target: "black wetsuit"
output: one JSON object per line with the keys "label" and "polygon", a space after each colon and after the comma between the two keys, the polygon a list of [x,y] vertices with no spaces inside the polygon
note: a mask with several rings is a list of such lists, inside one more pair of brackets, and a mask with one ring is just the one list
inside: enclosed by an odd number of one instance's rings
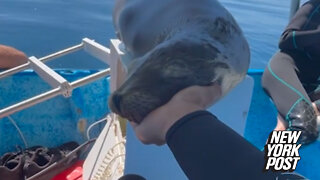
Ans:
{"label": "black wetsuit", "polygon": [[306,3],[299,9],[286,28],[281,37],[279,45],[280,51],[273,56],[266,69],[263,76],[262,83],[263,87],[267,93],[272,99],[276,106],[280,116],[288,122],[288,130],[299,130],[303,131],[301,143],[309,143],[315,140],[318,135],[315,112],[312,107],[311,103],[319,98],[317,91],[318,83],[317,81],[320,75],[320,0],[311,0]]}
{"label": "black wetsuit", "polygon": [[[304,179],[302,176],[290,173],[268,172],[264,171],[264,167],[265,161],[264,156],[264,152],[262,152],[230,128],[217,119],[214,115],[207,111],[197,111],[186,115],[176,122],[168,131],[166,135],[166,141],[175,158],[184,172],[190,180],[236,180],[259,180]],[[143,177],[129,175],[119,180],[144,180]]]}
{"label": "black wetsuit", "polygon": [[280,174],[263,171],[265,162],[264,153],[259,150],[230,128],[217,119],[214,115],[206,111],[197,111],[185,116],[174,124],[167,133],[166,138],[167,143],[174,155],[177,161],[189,179],[193,180],[236,179],[241,179],[252,180],[257,179],[261,180],[266,179],[275,179]]}

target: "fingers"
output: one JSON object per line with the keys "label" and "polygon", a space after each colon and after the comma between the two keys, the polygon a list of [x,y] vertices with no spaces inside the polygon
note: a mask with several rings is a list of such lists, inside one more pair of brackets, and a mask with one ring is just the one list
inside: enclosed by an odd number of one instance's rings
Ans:
{"label": "fingers", "polygon": [[184,89],[179,92],[166,104],[156,109],[150,113],[144,118],[140,124],[130,122],[134,130],[137,137],[142,143],[147,144],[152,144],[161,145],[165,144],[165,138],[166,134],[170,127],[183,117],[188,114],[199,110],[203,110],[216,101],[221,97],[221,88],[218,84],[214,84],[209,86],[192,86]]}
{"label": "fingers", "polygon": [[0,45],[0,68],[10,68],[26,63],[28,58],[27,57],[24,53],[14,48],[8,46]]}

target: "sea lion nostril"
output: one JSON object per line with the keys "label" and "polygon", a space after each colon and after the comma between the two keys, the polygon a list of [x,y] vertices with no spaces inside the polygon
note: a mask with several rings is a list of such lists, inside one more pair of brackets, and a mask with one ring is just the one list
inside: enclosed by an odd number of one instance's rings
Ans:
{"label": "sea lion nostril", "polygon": [[122,98],[119,94],[114,94],[112,97],[112,101],[114,105],[114,106],[116,109],[116,111],[120,113],[121,111],[120,107],[120,103]]}

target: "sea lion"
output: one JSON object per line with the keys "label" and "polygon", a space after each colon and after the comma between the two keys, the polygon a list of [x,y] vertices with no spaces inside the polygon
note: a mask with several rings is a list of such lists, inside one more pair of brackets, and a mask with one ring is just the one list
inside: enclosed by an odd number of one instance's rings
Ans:
{"label": "sea lion", "polygon": [[126,53],[132,57],[128,66],[128,74],[125,81],[118,90],[111,95],[109,101],[109,106],[112,111],[136,123],[140,123],[145,116],[153,110],[166,103],[179,91],[189,86],[198,85],[205,86],[213,82],[221,84],[222,94],[225,94],[244,78],[249,66],[250,56],[248,44],[240,28],[230,13],[216,0],[117,0],[115,6],[113,16],[114,27],[119,38],[124,44],[126,48]]}

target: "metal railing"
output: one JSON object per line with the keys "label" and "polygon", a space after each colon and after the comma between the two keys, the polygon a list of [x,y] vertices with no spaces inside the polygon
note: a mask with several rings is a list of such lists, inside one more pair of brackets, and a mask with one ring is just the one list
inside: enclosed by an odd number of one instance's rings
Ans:
{"label": "metal railing", "polygon": [[[65,49],[49,55],[38,59],[35,57],[30,57],[28,62],[24,64],[7,70],[0,73],[0,79],[9,76],[26,69],[31,68],[47,83],[50,84],[53,89],[43,93],[0,110],[0,119],[8,116],[14,113],[30,107],[37,104],[50,99],[59,95],[62,95],[66,97],[71,97],[73,89],[80,87],[101,78],[112,74],[110,85],[111,91],[115,90],[119,86],[118,81],[118,73],[117,69],[119,69],[120,57],[123,53],[119,50],[120,40],[111,40],[111,50],[99,44],[93,40],[86,38],[84,38],[80,44]],[[55,59],[62,56],[75,52],[82,49],[89,54],[108,64],[110,68],[103,70],[88,76],[80,79],[73,82],[69,82],[61,76],[46,65],[45,66],[44,62]],[[115,68],[114,72],[110,71]]]}
{"label": "metal railing", "polygon": [[[120,86],[123,80],[123,73],[125,70],[122,65],[121,60],[125,54],[120,50],[121,42],[116,39],[111,40],[110,45],[110,49],[103,46],[85,37],[80,44],[71,47],[57,52],[41,58],[29,57],[28,62],[15,68],[9,69],[0,73],[0,79],[9,76],[26,69],[31,68],[47,83],[54,89],[48,91],[0,110],[0,119],[8,116],[14,113],[25,109],[37,104],[63,94],[64,97],[71,97],[73,89],[77,88],[97,80],[110,74],[110,91],[112,92]],[[92,153],[87,158],[84,164],[88,168],[84,172],[84,176],[88,176],[87,171],[95,172],[94,177],[98,177],[99,173],[100,167],[107,163],[109,168],[117,171],[118,173],[110,175],[105,179],[115,180],[122,176],[124,167],[124,151],[117,146],[120,142],[124,142],[124,139],[121,133],[121,130],[117,115],[111,113],[112,121],[109,122],[100,135],[93,147],[93,152],[101,148],[106,149],[106,152]],[[75,81],[69,82],[53,70],[43,63],[74,52],[81,50],[81,49],[100,60],[108,64],[109,68],[100,71]],[[115,159],[107,160],[103,159],[103,163],[100,162],[96,165],[91,163],[91,159],[95,159],[101,157],[107,157],[110,151],[114,152]],[[108,132],[111,127],[113,131]],[[112,137],[104,139],[105,136]],[[107,150],[110,145],[111,149]]]}

